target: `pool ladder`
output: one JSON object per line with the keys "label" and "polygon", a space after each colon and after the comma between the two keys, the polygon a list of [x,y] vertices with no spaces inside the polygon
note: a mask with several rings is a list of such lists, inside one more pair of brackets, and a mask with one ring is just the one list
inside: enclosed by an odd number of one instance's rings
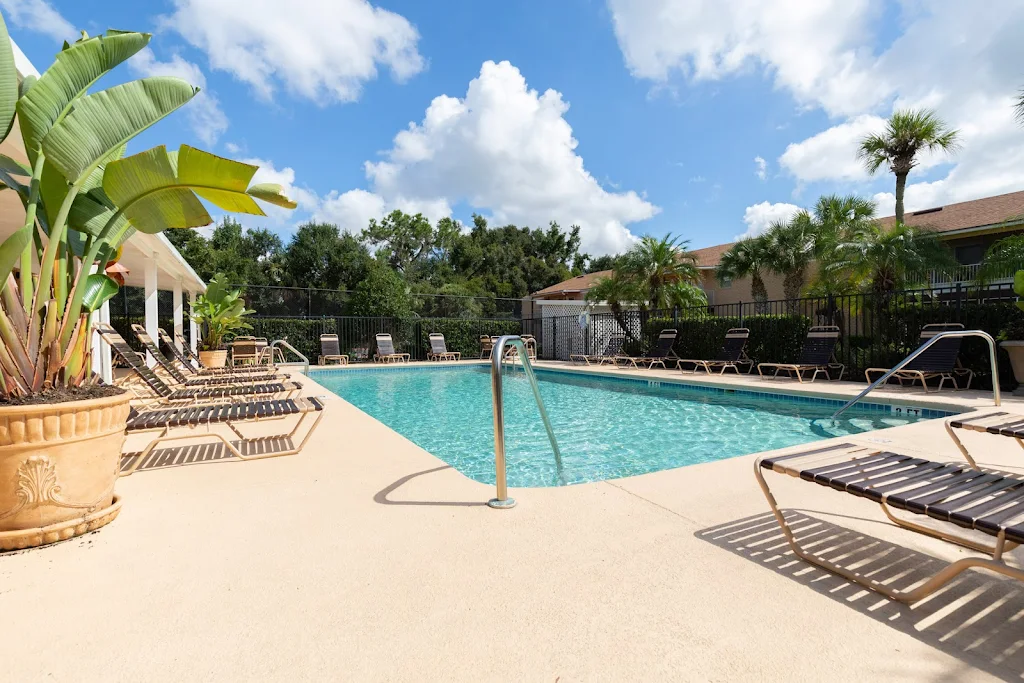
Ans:
{"label": "pool ladder", "polygon": [[[538,383],[528,355],[524,341],[517,335],[506,335],[500,337],[493,346],[491,353],[492,397],[495,441],[496,497],[487,502],[489,506],[496,509],[508,509],[515,506],[516,500],[507,496],[507,485],[504,428],[502,369],[506,346],[511,345],[518,351],[517,358],[522,361],[523,369],[532,390],[543,423],[553,450],[558,477],[561,482],[563,476],[562,459],[555,435],[541,396]],[[515,361],[516,355],[511,360]]]}

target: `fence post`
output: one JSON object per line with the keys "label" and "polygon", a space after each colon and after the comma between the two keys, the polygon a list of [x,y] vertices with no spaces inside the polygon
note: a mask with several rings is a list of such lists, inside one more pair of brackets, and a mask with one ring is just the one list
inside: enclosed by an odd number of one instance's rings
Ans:
{"label": "fence post", "polygon": [[739,309],[739,326],[740,328],[744,327],[743,303],[742,300],[738,303]]}
{"label": "fence post", "polygon": [[956,284],[956,322],[962,322],[962,283],[958,282]]}

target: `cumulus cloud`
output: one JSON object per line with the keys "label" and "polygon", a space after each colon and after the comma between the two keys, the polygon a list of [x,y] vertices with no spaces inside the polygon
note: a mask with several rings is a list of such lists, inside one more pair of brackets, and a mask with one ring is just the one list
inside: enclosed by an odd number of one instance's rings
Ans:
{"label": "cumulus cloud", "polygon": [[296,184],[296,174],[293,168],[289,167],[278,169],[272,161],[256,158],[241,159],[245,163],[259,167],[250,183],[275,183],[281,185],[285,194],[298,203],[297,209],[291,210],[261,202],[260,205],[268,216],[270,223],[278,227],[288,226],[293,222],[296,213],[315,213],[322,202],[316,193],[303,186]]}
{"label": "cumulus cloud", "polygon": [[762,181],[766,180],[767,176],[767,163],[765,159],[759,156],[754,157],[755,168],[756,166],[755,175]]}
{"label": "cumulus cloud", "polygon": [[0,0],[0,5],[9,21],[17,27],[46,35],[59,42],[67,40],[72,42],[78,38],[79,34],[71,23],[67,20],[45,0]]}
{"label": "cumulus cloud", "polygon": [[774,221],[788,221],[801,209],[797,205],[786,203],[770,203],[766,201],[746,208],[743,219],[748,228],[743,234],[735,236],[737,240],[756,236],[765,232]]}
{"label": "cumulus cloud", "polygon": [[494,222],[543,227],[553,219],[564,227],[580,224],[583,249],[595,254],[619,252],[629,247],[635,239],[625,226],[654,216],[660,210],[633,191],[609,192],[584,167],[583,160],[575,151],[577,143],[564,116],[569,106],[554,89],[542,93],[529,89],[521,72],[508,62],[483,64],[478,77],[471,81],[464,98],[439,95],[431,103],[421,121],[398,133],[381,161],[369,161],[364,164],[371,191],[359,190],[328,196],[319,214],[362,223],[369,212],[399,208],[406,211],[420,211],[434,219],[451,213],[451,207],[462,202],[490,216]]}
{"label": "cumulus cloud", "polygon": [[128,64],[132,71],[142,77],[162,77],[171,76],[180,78],[202,89],[183,109],[195,134],[205,145],[213,145],[229,126],[228,118],[223,111],[215,94],[207,90],[205,75],[197,65],[182,58],[176,54],[168,61],[159,61],[149,47],[142,50],[130,59]]}
{"label": "cumulus cloud", "polygon": [[396,81],[402,82],[423,70],[425,63],[417,48],[419,34],[413,25],[400,15],[372,5],[368,0],[293,0],[289,2],[274,0],[173,0],[174,12],[161,18],[161,25],[174,30],[194,46],[206,52],[212,68],[226,71],[250,86],[261,98],[270,99],[278,87],[318,103],[349,102],[358,99],[363,84],[376,78],[380,67],[388,69]]}

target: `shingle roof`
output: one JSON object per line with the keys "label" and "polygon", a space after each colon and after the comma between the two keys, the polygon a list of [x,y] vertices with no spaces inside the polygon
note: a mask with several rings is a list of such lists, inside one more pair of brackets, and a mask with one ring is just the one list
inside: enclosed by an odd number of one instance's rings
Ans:
{"label": "shingle roof", "polygon": [[[907,213],[905,217],[905,223],[913,226],[932,229],[937,232],[948,232],[979,227],[994,226],[1016,220],[1024,220],[1024,191],[1016,192]],[[889,216],[878,220],[882,225],[889,227],[895,223],[895,216]]]}
{"label": "shingle roof", "polygon": [[533,293],[531,296],[535,298],[544,298],[544,295],[549,295],[580,292],[589,290],[602,278],[608,277],[612,274],[613,270],[602,270],[574,277]]}
{"label": "shingle roof", "polygon": [[717,266],[722,255],[732,247],[735,243],[734,242],[689,251],[696,259],[697,266],[700,268],[708,268]]}

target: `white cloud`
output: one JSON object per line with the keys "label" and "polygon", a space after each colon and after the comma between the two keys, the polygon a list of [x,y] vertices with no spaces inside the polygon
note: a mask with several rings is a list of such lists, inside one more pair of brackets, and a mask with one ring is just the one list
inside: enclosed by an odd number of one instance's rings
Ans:
{"label": "white cloud", "polygon": [[210,91],[206,90],[206,79],[201,69],[195,64],[185,60],[176,54],[168,62],[159,61],[151,49],[146,47],[129,60],[128,65],[138,75],[144,77],[178,77],[202,89],[183,109],[193,130],[199,139],[207,145],[213,145],[229,126],[228,118],[220,107],[217,97]]}
{"label": "white cloud", "polygon": [[875,115],[861,115],[826,130],[800,142],[789,144],[779,159],[780,166],[802,182],[811,182],[825,180],[866,181],[869,177],[863,162],[857,157],[857,149],[861,138],[870,133],[882,130],[885,120]]}
{"label": "white cloud", "polygon": [[701,175],[690,177],[688,182],[693,183],[701,183],[706,182],[706,178],[705,177]]}
{"label": "white cloud", "polygon": [[766,201],[746,208],[743,219],[748,228],[743,234],[735,236],[737,240],[756,236],[763,233],[775,221],[787,221],[801,209],[797,205],[785,203],[770,203]]}
{"label": "white cloud", "polygon": [[243,149],[239,145],[231,142],[225,142],[224,145],[226,151],[231,154],[238,154]]}
{"label": "white cloud", "polygon": [[608,0],[617,38],[628,67],[636,77],[652,80],[663,87],[675,72],[694,80],[715,80],[758,69],[772,76],[777,87],[789,90],[801,104],[820,105],[834,115],[855,112],[866,98],[874,100],[889,90],[883,75],[871,74],[864,68],[872,56],[863,44],[872,39],[871,20],[877,17],[877,3],[872,0],[777,0],[773,2],[753,0]]}
{"label": "white cloud", "polygon": [[453,205],[463,202],[482,212],[490,212],[493,222],[544,227],[553,219],[566,228],[575,223],[581,226],[582,247],[593,254],[624,251],[635,239],[625,226],[651,217],[660,210],[635,192],[609,192],[584,167],[583,160],[575,151],[577,143],[564,116],[568,108],[559,92],[530,90],[520,71],[509,63],[487,62],[482,65],[479,77],[471,81],[464,99],[442,95],[434,98],[421,121],[398,133],[383,160],[364,164],[373,196],[361,191],[329,196],[320,212],[359,222],[379,208],[420,211],[434,219],[449,214]]}
{"label": "white cloud", "polygon": [[305,213],[313,213],[317,211],[320,205],[320,199],[315,192],[296,184],[296,173],[290,166],[278,170],[272,161],[255,158],[241,159],[245,163],[259,167],[250,183],[275,183],[281,185],[284,193],[299,204],[296,210],[291,210],[260,202],[261,206],[272,223],[278,226],[287,226],[293,223],[296,212]]}
{"label": "white cloud", "polygon": [[385,200],[380,196],[362,189],[357,189],[340,194],[336,192],[332,192],[324,198],[315,215],[313,219],[337,224],[342,231],[357,234],[367,227],[370,219],[380,220],[387,212],[387,206]]}
{"label": "white cloud", "polygon": [[377,77],[379,66],[389,69],[395,80],[402,82],[423,70],[425,63],[417,48],[419,34],[413,25],[401,15],[374,6],[367,0],[293,0],[289,2],[274,0],[174,0],[175,9],[172,14],[161,18],[161,25],[173,29],[194,46],[207,52],[212,68],[229,72],[265,99],[270,99],[278,86],[315,102],[348,102],[358,99],[363,84]]}
{"label": "white cloud", "polygon": [[759,156],[754,157],[755,167],[756,165],[755,175],[762,181],[766,180],[767,176],[767,163],[765,159]]}
{"label": "white cloud", "polygon": [[4,11],[7,18],[17,27],[44,34],[59,42],[66,40],[73,42],[79,37],[79,31],[45,0],[0,0],[0,6]]}

